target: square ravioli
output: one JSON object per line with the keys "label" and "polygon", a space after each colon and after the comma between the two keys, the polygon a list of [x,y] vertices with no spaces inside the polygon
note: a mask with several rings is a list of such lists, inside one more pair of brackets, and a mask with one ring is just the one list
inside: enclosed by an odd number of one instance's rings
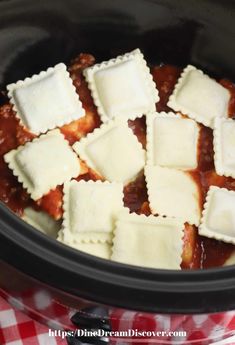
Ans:
{"label": "square ravioli", "polygon": [[145,164],[145,152],[142,147],[137,138],[129,127],[127,121],[123,121],[119,120],[114,120],[104,124],[86,137],[75,143],[73,147],[82,160],[86,162],[88,166],[100,174],[104,178],[111,182],[121,182],[126,183],[134,179],[143,168]]}
{"label": "square ravioli", "polygon": [[77,250],[79,250],[91,255],[97,256],[104,259],[110,259],[111,255],[111,244],[107,242],[102,243],[98,242],[97,243],[89,242],[86,243],[82,242],[77,243],[75,242],[65,242],[63,234],[60,230],[57,240],[62,243],[67,245],[68,246]]}
{"label": "square ravioli", "polygon": [[155,105],[159,99],[157,90],[151,74],[142,54],[138,48],[130,53],[93,66],[86,69],[84,73],[100,116],[102,121],[104,122],[117,117],[123,117],[127,119],[134,119],[155,110]]}
{"label": "square ravioli", "polygon": [[198,159],[197,154],[198,148],[199,128],[197,124],[194,120],[185,118],[182,117],[173,113],[163,113],[148,114],[147,119],[147,161],[149,165],[158,165],[171,168],[186,170],[191,170],[196,168]]}
{"label": "square ravioli", "polygon": [[189,65],[184,70],[172,94],[169,99],[168,106],[176,111],[179,111],[197,121],[205,125],[205,126],[213,128],[215,118],[220,117],[228,117],[228,107],[230,98],[230,94],[228,90],[218,83],[193,66]]}
{"label": "square ravioli", "polygon": [[199,225],[201,212],[200,205],[200,196],[199,189],[196,182],[194,181],[192,176],[188,173],[183,171],[155,166],[147,166],[145,169],[145,174],[147,185],[150,207],[153,214],[157,214],[161,216],[165,216],[181,218],[185,222],[192,224]]}
{"label": "square ravioli", "polygon": [[24,80],[7,86],[8,91],[8,95],[18,118],[20,119],[21,124],[35,134],[43,133],[50,129],[67,124],[85,115],[85,111],[83,108],[76,90],[64,64],[61,63],[56,66]]}
{"label": "square ravioli", "polygon": [[235,121],[231,119],[216,119],[215,123],[214,134],[214,147],[215,157],[214,155],[215,168],[218,175],[222,175],[229,176],[235,178]]}
{"label": "square ravioli", "polygon": [[222,188],[211,186],[207,194],[206,201],[204,207],[203,215],[201,223],[199,227],[199,234],[207,237],[212,238],[226,242],[235,244],[235,192]]}
{"label": "square ravioli", "polygon": [[165,269],[180,269],[182,251],[183,247],[184,224],[182,220],[171,218],[148,216],[124,213],[119,216],[116,225],[111,258],[113,260],[128,264]]}
{"label": "square ravioli", "polygon": [[105,241],[111,239],[116,215],[123,209],[123,185],[120,183],[113,183],[97,181],[88,181],[90,182],[73,180],[65,184],[64,191],[64,202],[63,207],[64,211],[63,220],[63,232],[64,240],[69,243],[86,241]]}
{"label": "square ravioli", "polygon": [[77,243],[74,247],[74,248],[86,253],[92,255],[105,259],[110,259],[111,253],[111,247],[110,243]]}
{"label": "square ravioli", "polygon": [[23,185],[30,195],[32,199],[37,200],[57,186],[78,176],[80,171],[80,162],[70,146],[58,129],[56,129],[47,133],[20,147],[5,154],[4,159],[9,166],[13,173]]}

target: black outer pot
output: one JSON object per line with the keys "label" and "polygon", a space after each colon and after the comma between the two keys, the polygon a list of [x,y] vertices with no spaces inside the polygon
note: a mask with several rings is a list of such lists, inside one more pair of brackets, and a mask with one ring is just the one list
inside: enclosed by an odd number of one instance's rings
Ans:
{"label": "black outer pot", "polygon": [[[23,0],[0,0],[0,84],[3,88],[6,84],[28,76],[60,61],[67,62],[79,52],[91,52],[101,60],[138,47],[142,49],[149,62],[154,63],[164,62],[183,66],[190,62],[213,74],[235,79],[235,47],[234,43],[235,33],[235,0],[229,0],[131,0],[125,1],[99,0],[43,0],[39,1]],[[45,236],[24,223],[0,204],[0,258],[22,272],[75,297],[77,296],[88,300],[129,309],[165,313],[196,313],[221,311],[235,309],[235,266],[201,271],[175,271],[144,269],[103,260],[71,249]]]}

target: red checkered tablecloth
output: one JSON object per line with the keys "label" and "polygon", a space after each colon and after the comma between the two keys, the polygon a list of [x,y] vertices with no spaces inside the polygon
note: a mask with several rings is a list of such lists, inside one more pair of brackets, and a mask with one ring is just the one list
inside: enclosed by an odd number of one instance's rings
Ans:
{"label": "red checkered tablecloth", "polygon": [[45,326],[38,322],[34,321],[20,311],[17,310],[11,307],[4,299],[0,297],[0,344],[3,345],[65,345],[67,344],[66,340],[60,339],[62,338],[49,337],[48,331],[48,327]]}
{"label": "red checkered tablecloth", "polygon": [[[231,311],[224,313],[193,315],[157,315],[118,309],[114,309],[109,312],[108,318],[113,331],[124,331],[130,329],[137,329],[140,331],[186,331],[187,335],[180,338],[172,336],[157,338],[138,339],[134,338],[122,339],[115,338],[111,339],[111,345],[137,345],[151,345],[155,344],[180,345],[208,345],[228,337],[235,334],[235,311]],[[58,304],[46,291],[41,290],[16,297],[18,298],[7,295],[0,297],[0,345],[66,345],[68,342],[60,337],[49,337],[49,327],[60,329],[76,329],[76,326],[72,324],[70,318],[77,311]],[[34,305],[37,310],[36,314],[34,309],[31,309],[26,305]],[[41,317],[46,312],[48,316],[47,319]],[[235,340],[225,344],[235,345]],[[41,308],[42,313],[38,312]],[[43,325],[40,321],[44,322]]]}

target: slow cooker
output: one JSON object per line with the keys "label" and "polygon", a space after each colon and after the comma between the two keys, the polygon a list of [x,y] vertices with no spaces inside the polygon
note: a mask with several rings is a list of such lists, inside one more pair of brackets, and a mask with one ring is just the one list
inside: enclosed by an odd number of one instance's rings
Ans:
{"label": "slow cooker", "polygon": [[[142,50],[150,63],[158,64],[162,62],[182,66],[191,62],[214,75],[235,79],[234,57],[235,53],[234,39],[235,35],[235,2],[216,0],[132,0],[126,1],[96,0],[42,0],[35,2],[28,0],[1,0],[0,5],[0,85],[3,90],[5,85],[16,80],[24,78],[61,61],[67,62],[80,52],[88,52],[94,54],[100,61],[138,47]],[[206,315],[235,310],[235,266],[212,269],[184,271],[156,270],[125,265],[101,259],[70,248],[46,236],[28,225],[1,204],[0,209],[0,280],[1,294],[19,306],[23,296],[29,296],[24,305],[25,311],[47,323],[53,320],[56,328],[56,312],[40,307],[40,298],[49,297],[64,313],[67,309],[69,321],[72,311],[78,318],[77,323],[89,327],[89,323],[108,317],[113,313],[117,316],[112,320],[118,320],[120,329],[125,329],[129,319],[134,315],[142,319],[142,327],[146,327],[149,319],[159,317],[179,317]],[[204,344],[209,343],[209,329],[204,332]],[[222,323],[219,338],[227,333]],[[57,314],[58,325],[66,327],[66,322],[59,319]],[[132,343],[132,338],[127,338],[118,344]],[[37,304],[31,296],[37,293]],[[153,343],[164,343],[155,339]]]}

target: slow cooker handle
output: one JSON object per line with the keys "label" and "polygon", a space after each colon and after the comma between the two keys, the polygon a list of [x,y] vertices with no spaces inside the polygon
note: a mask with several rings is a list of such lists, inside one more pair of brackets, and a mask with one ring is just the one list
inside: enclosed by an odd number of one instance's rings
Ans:
{"label": "slow cooker handle", "polygon": [[[98,307],[91,307],[89,308],[85,308],[81,310],[74,314],[71,318],[72,323],[77,326],[79,330],[94,331],[102,330],[105,331],[111,331],[111,326],[109,320],[108,310],[106,308]],[[68,336],[67,339],[68,345],[109,345],[109,338],[100,336],[95,337],[91,337],[84,335],[77,335],[75,336]]]}

